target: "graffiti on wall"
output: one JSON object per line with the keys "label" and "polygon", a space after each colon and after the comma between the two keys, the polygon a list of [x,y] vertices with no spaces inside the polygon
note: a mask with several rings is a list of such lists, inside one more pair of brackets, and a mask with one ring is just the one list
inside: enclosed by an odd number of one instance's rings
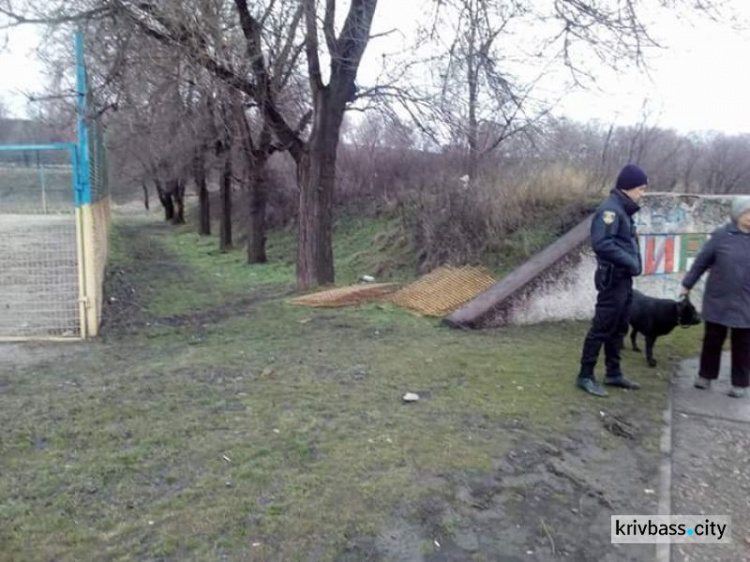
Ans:
{"label": "graffiti on wall", "polygon": [[710,235],[706,233],[691,233],[689,234],[651,234],[639,236],[640,249],[643,266],[643,275],[650,275],[669,274],[687,272]]}

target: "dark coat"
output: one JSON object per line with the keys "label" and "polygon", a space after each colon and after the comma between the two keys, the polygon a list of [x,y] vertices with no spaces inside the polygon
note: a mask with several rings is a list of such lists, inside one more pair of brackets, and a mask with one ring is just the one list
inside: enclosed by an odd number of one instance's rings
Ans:
{"label": "dark coat", "polygon": [[716,230],[699,254],[690,270],[682,281],[683,286],[691,290],[706,270],[710,270],[704,294],[702,316],[707,321],[734,328],[750,328],[750,233],[743,233],[733,222]]}
{"label": "dark coat", "polygon": [[621,190],[613,189],[608,197],[597,209],[592,220],[591,231],[591,244],[600,265],[612,265],[616,273],[619,277],[640,275],[642,267],[635,226],[631,218],[633,214],[639,210],[639,206],[625,194]]}

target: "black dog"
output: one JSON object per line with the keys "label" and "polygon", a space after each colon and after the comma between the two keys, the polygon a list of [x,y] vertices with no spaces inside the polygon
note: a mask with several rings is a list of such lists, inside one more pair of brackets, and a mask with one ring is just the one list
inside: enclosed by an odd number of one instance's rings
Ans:
{"label": "black dog", "polygon": [[700,324],[701,317],[687,296],[677,301],[668,299],[659,299],[647,296],[637,291],[633,291],[633,299],[630,314],[630,323],[632,327],[630,335],[633,351],[641,351],[636,344],[636,338],[638,333],[644,334],[646,342],[646,352],[647,362],[650,367],[655,367],[657,363],[653,356],[653,350],[656,339],[660,336],[669,334],[678,325],[686,328],[690,326]]}

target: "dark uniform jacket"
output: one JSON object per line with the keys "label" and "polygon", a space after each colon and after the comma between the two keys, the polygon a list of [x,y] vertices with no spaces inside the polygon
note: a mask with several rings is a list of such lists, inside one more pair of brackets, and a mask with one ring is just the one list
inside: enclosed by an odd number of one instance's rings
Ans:
{"label": "dark uniform jacket", "polygon": [[639,209],[638,205],[619,189],[613,189],[608,197],[597,209],[592,220],[591,231],[591,244],[596,255],[599,267],[609,270],[611,274],[619,278],[639,276],[642,269],[640,253],[635,227],[632,217]]}
{"label": "dark uniform jacket", "polygon": [[690,290],[706,270],[710,269],[709,277],[706,284],[702,309],[701,313],[705,320],[733,328],[750,328],[750,234],[740,230],[733,222],[716,230],[699,254],[690,270],[681,283]]}

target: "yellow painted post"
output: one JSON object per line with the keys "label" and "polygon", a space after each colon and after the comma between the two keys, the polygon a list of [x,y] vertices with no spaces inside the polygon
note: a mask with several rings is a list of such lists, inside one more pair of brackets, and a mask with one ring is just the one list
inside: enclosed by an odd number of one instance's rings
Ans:
{"label": "yellow painted post", "polygon": [[85,267],[85,248],[83,230],[84,230],[82,209],[78,206],[75,211],[76,233],[77,259],[79,305],[80,325],[81,339],[87,338],[87,297]]}
{"label": "yellow painted post", "polygon": [[94,337],[98,335],[99,324],[97,295],[96,246],[94,227],[94,211],[91,204],[86,204],[81,206],[83,221],[83,244],[85,249],[84,256],[84,272],[86,287],[86,317],[87,331],[88,335]]}

